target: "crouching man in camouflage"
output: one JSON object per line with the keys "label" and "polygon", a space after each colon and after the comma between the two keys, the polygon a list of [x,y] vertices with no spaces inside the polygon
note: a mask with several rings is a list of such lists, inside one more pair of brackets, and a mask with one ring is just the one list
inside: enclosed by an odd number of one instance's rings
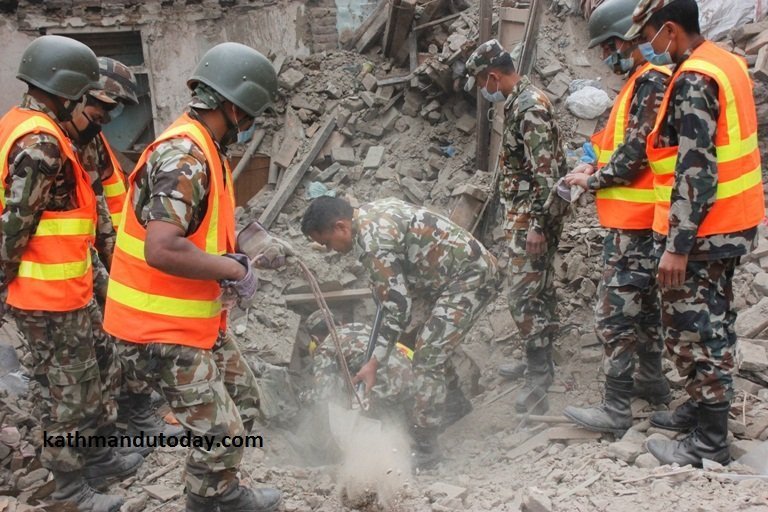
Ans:
{"label": "crouching man in camouflage", "polygon": [[363,366],[354,378],[356,382],[365,382],[367,390],[371,390],[376,381],[378,367],[384,365],[410,318],[413,297],[420,295],[428,297],[433,305],[430,316],[417,336],[413,360],[415,379],[414,405],[411,414],[411,432],[414,442],[414,467],[425,467],[439,460],[437,437],[441,425],[448,390],[457,377],[451,361],[452,354],[485,307],[497,294],[498,280],[495,258],[470,234],[444,217],[426,209],[391,198],[372,202],[355,209],[342,199],[322,197],[315,200],[305,212],[302,222],[302,233],[328,248],[344,253],[354,250],[367,273],[374,293],[384,308],[380,334],[372,359]]}

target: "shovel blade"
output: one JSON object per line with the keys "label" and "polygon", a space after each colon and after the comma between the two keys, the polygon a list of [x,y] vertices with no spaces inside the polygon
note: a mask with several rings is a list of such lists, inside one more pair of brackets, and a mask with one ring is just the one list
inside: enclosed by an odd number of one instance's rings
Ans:
{"label": "shovel blade", "polygon": [[373,433],[381,433],[382,429],[382,425],[380,421],[365,416],[358,410],[353,410],[342,406],[333,402],[328,402],[328,414],[330,430],[334,440],[341,449],[346,446],[356,433],[364,432],[367,436]]}

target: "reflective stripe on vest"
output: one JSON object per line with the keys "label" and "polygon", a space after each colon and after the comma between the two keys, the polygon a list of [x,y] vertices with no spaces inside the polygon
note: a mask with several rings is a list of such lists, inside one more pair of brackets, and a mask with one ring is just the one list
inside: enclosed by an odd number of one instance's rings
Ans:
{"label": "reflective stripe on vest", "polygon": [[397,342],[395,348],[408,359],[411,361],[413,360],[414,351],[407,346],[399,342]]}
{"label": "reflective stripe on vest", "polygon": [[75,208],[67,211],[43,211],[34,233],[30,237],[20,259],[17,277],[9,283],[7,303],[18,309],[44,311],[72,311],[86,306],[92,297],[93,286],[91,252],[95,237],[96,213],[96,200],[87,174],[75,154],[70,140],[52,119],[40,112],[15,107],[0,120],[0,193],[0,202],[5,206],[6,183],[9,179],[9,155],[16,141],[30,133],[45,133],[55,138],[61,151],[63,161],[69,160],[75,181],[74,198]]}
{"label": "reflective stripe on vest", "polygon": [[[653,183],[653,175],[649,166],[628,186],[615,186],[597,190],[596,203],[599,221],[604,227],[620,229],[650,229],[653,222],[655,197]],[[630,106],[635,95],[637,81],[646,73],[655,71],[670,77],[671,71],[665,67],[659,67],[646,63],[635,71],[629,78],[617,97],[605,129],[593,135],[592,142],[598,159],[596,168],[600,169],[609,163],[617,148],[624,143],[626,130],[629,123],[629,114]]]}
{"label": "reflective stripe on vest", "polygon": [[[217,281],[189,279],[170,275],[148,265],[145,258],[145,245],[146,231],[137,218],[130,200],[125,200],[122,215],[124,221],[118,230],[116,246],[111,269],[104,319],[104,329],[122,340],[138,343],[169,343],[209,349],[214,345],[220,329],[226,328],[226,313],[222,310],[220,298],[221,289]],[[192,140],[205,154],[210,180],[206,214],[197,230],[186,238],[205,253],[220,255],[234,250],[234,199],[231,173],[228,165],[222,166],[217,148],[207,131],[202,125],[185,114],[145,150],[130,177],[127,197],[133,197],[137,178],[142,172],[148,157],[158,144],[169,139],[184,137]]]}
{"label": "reflective stripe on vest", "polygon": [[113,171],[110,177],[102,182],[105,198],[112,220],[113,225],[116,231],[121,224],[123,204],[127,195],[127,190],[125,184],[125,176],[115,155],[104,135],[100,134],[104,146],[110,159],[111,165]]}
{"label": "reflective stripe on vest", "polygon": [[[672,84],[682,72],[697,72],[713,79],[718,83],[720,112],[714,141],[717,156],[718,182],[715,202],[700,225],[696,236],[702,237],[711,235],[736,232],[755,227],[764,216],[764,201],[757,133],[757,123],[751,80],[743,60],[707,41],[699,46],[678,69],[672,79]],[[657,147],[660,129],[665,121],[674,90],[672,85],[666,92],[654,129],[649,136],[647,150],[654,177],[656,201],[653,230],[664,235],[668,234],[671,194],[674,182],[678,155],[678,146],[666,147]]]}

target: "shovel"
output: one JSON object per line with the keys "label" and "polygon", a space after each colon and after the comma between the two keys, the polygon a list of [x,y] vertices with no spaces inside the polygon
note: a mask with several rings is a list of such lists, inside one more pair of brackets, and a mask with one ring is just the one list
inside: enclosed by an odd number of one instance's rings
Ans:
{"label": "shovel", "polygon": [[[343,447],[356,432],[376,433],[381,431],[382,426],[380,421],[364,416],[361,410],[353,404],[351,409],[343,407],[333,402],[328,402],[329,421],[331,433],[338,446]],[[364,356],[363,365],[369,361],[373,354],[383,317],[382,305],[377,301],[377,307],[374,322]],[[358,383],[357,395],[363,397],[365,393],[365,383]],[[367,398],[363,402],[363,410],[367,410],[368,404]]]}

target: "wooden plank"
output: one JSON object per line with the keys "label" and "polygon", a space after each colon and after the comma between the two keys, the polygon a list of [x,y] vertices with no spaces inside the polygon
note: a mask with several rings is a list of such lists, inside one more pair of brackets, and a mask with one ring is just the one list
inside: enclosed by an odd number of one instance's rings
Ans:
{"label": "wooden plank", "polygon": [[420,21],[424,23],[431,21],[435,18],[435,16],[444,6],[446,0],[433,0],[422,4],[423,9],[422,13],[420,17]]}
{"label": "wooden plank", "polygon": [[300,164],[288,170],[280,183],[280,185],[270,202],[258,220],[267,230],[272,224],[316,158],[336,126],[336,118],[332,115],[326,122],[322,129],[321,128],[312,140],[311,149]]}
{"label": "wooden plank", "polygon": [[552,427],[547,430],[548,438],[550,440],[556,441],[579,440],[593,440],[601,438],[602,434],[598,432],[594,432],[575,426],[562,426],[560,427]]}
{"label": "wooden plank", "polygon": [[[323,292],[323,296],[327,302],[335,302],[355,300],[356,301],[367,298],[372,298],[372,291],[368,288],[358,288],[352,289],[328,292]],[[314,304],[316,300],[313,293],[298,293],[283,296],[286,306],[291,306],[307,304]]]}
{"label": "wooden plank", "polygon": [[345,44],[343,49],[350,50],[355,49],[362,36],[369,30],[371,26],[379,20],[381,15],[386,13],[388,5],[388,0],[380,0],[372,12],[355,31],[353,34]]}
{"label": "wooden plank", "polygon": [[506,458],[511,461],[532,451],[538,448],[543,447],[548,445],[550,441],[548,433],[548,430],[544,430],[515,448],[506,455]]}
{"label": "wooden plank", "polygon": [[377,81],[377,86],[379,88],[391,85],[395,85],[407,82],[413,78],[413,74],[409,73],[408,75],[391,77],[388,77]]}
{"label": "wooden plank", "polygon": [[385,56],[389,56],[389,53],[398,21],[399,12],[398,8],[403,0],[390,0],[388,14],[381,46],[383,52]]}
{"label": "wooden plank", "polygon": [[273,160],[277,165],[283,168],[288,168],[297,153],[302,141],[294,137],[290,136],[285,138],[277,154]]}
{"label": "wooden plank", "polygon": [[363,53],[375,45],[379,40],[383,34],[387,20],[387,16],[388,0],[382,0],[372,15],[373,19],[371,24],[365,31],[354,46],[358,53]]}
{"label": "wooden plank", "polygon": [[419,31],[432,26],[439,25],[446,22],[451,21],[461,16],[461,13],[456,13],[440,18],[436,20],[421,24],[414,27],[412,31]]}

